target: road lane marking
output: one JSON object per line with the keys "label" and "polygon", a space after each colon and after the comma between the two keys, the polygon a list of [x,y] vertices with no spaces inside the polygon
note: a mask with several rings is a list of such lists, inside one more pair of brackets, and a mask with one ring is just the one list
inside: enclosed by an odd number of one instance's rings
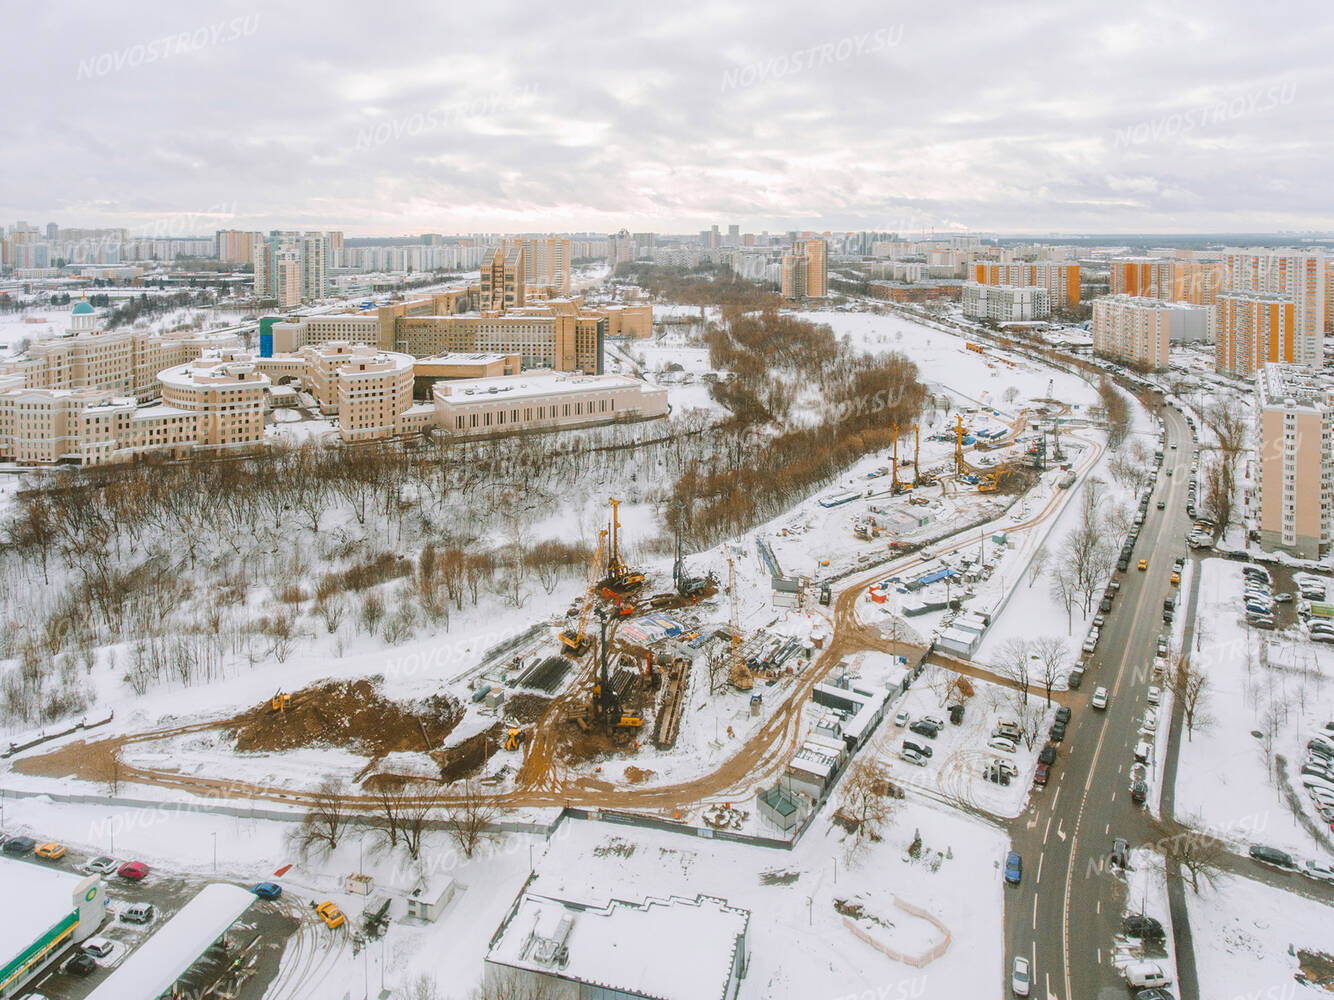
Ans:
{"label": "road lane marking", "polygon": [[1036,892],[1034,896],[1033,917],[1033,928],[1036,932],[1037,924],[1037,906],[1038,900]]}
{"label": "road lane marking", "polygon": [[1046,845],[1050,832],[1052,817],[1049,816],[1044,832],[1043,841],[1044,846]]}
{"label": "road lane marking", "polygon": [[1040,854],[1039,859],[1039,864],[1035,881],[1035,884],[1040,884],[1043,864],[1045,858],[1045,854]]}

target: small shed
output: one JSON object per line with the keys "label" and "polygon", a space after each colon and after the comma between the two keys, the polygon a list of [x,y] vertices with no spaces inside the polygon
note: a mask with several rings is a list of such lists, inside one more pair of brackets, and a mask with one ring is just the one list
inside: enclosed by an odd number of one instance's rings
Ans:
{"label": "small shed", "polygon": [[452,878],[445,877],[437,879],[423,879],[407,896],[407,916],[429,922],[436,921],[455,894],[456,884]]}

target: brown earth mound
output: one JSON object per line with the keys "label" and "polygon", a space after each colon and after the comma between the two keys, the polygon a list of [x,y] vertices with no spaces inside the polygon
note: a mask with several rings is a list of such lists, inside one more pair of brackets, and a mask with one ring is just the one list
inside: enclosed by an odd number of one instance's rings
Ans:
{"label": "brown earth mound", "polygon": [[385,699],[370,680],[328,682],[293,693],[290,708],[275,712],[267,701],[236,717],[229,731],[235,738],[237,751],[278,751],[314,747],[337,747],[374,756],[395,752],[427,751],[439,746],[463,717],[464,711],[457,701],[445,695],[434,695],[422,702],[400,703]]}

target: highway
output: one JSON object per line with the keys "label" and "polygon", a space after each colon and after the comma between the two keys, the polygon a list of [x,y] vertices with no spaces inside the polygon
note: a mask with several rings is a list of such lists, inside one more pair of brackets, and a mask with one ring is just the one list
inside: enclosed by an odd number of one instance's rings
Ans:
{"label": "highway", "polygon": [[[1122,582],[1095,653],[1086,658],[1086,673],[1079,692],[1072,692],[1073,715],[1047,787],[1033,792],[1029,810],[1010,825],[1012,845],[1023,857],[1024,873],[1020,886],[1006,886],[1004,978],[1007,996],[1013,956],[1028,955],[1033,966],[1034,996],[1050,1000],[1088,1000],[1126,997],[1126,985],[1112,962],[1114,941],[1126,903],[1126,882],[1105,863],[1115,837],[1125,837],[1132,846],[1153,839],[1148,812],[1130,801],[1132,749],[1141,738],[1139,725],[1147,709],[1156,639],[1166,630],[1161,617],[1163,598],[1177,589],[1169,583],[1173,559],[1186,553],[1186,498],[1193,439],[1182,413],[1163,407],[1167,438],[1164,463],[1136,546],[1131,569],[1117,575]],[[1106,711],[1093,710],[1087,702],[1098,685],[1107,687],[1111,698]],[[1139,559],[1148,559],[1148,570],[1142,573],[1133,567]],[[1167,501],[1165,511],[1156,510],[1157,500]]]}

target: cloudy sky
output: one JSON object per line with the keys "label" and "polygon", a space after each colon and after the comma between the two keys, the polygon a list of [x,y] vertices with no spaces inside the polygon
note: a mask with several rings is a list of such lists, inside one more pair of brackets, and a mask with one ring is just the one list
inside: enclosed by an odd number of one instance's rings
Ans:
{"label": "cloudy sky", "polygon": [[6,139],[0,159],[0,223],[129,226],[132,230],[206,233],[216,228],[337,227],[355,235],[491,231],[690,231],[737,222],[746,231],[801,229],[965,230],[1011,232],[1261,232],[1334,229],[1334,8],[1328,3],[995,2],[986,4],[721,2],[535,4],[328,0],[319,4],[30,3],[5,10],[6,58],[0,64]]}

